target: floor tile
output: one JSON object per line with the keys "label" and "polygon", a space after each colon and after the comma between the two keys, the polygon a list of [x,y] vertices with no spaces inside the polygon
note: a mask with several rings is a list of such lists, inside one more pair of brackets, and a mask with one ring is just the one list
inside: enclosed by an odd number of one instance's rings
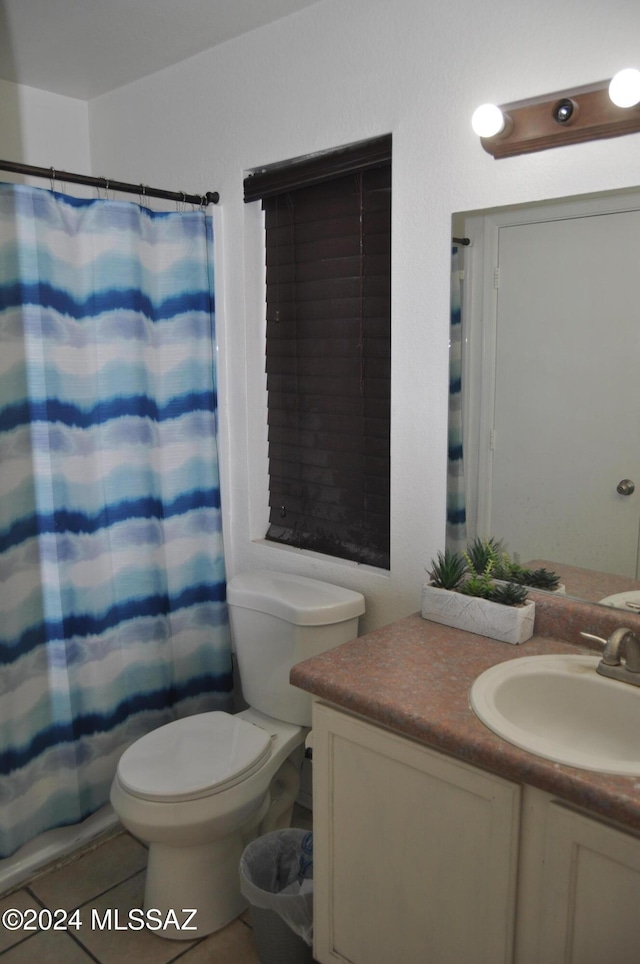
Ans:
{"label": "floor tile", "polygon": [[40,932],[9,949],[1,958],[3,964],[39,964],[44,961],[48,964],[89,964],[93,960],[67,933],[50,931]]}
{"label": "floor tile", "polygon": [[180,964],[229,964],[260,964],[250,928],[239,919],[221,930],[204,939],[180,958]]}
{"label": "floor tile", "polygon": [[[246,913],[217,933],[195,941],[177,941],[159,937],[146,928],[138,930],[129,927],[129,910],[142,907],[147,850],[126,832],[108,840],[62,867],[38,878],[19,891],[0,900],[0,922],[2,911],[11,908],[24,912],[29,909],[40,910],[40,902],[51,910],[62,908],[71,911],[76,907],[83,927],[68,932],[44,931],[25,938],[24,930],[12,932],[0,927],[0,964],[39,964],[40,960],[52,964],[86,964],[97,961],[101,964],[168,964],[179,961],[185,964],[260,964]],[[296,805],[292,825],[312,829],[312,813]],[[130,923],[138,927],[135,917]]]}
{"label": "floor tile", "polygon": [[29,886],[30,891],[50,909],[63,908],[70,910],[101,894],[147,866],[147,849],[125,832],[109,839],[98,847],[57,870],[33,881]]}
{"label": "floor tile", "polygon": [[[112,889],[100,897],[85,904],[80,909],[85,924],[78,934],[79,941],[103,964],[167,964],[185,950],[193,945],[194,941],[179,941],[162,938],[146,928],[136,929],[139,925],[136,920],[129,928],[129,910],[142,907],[143,903],[145,873],[143,871]],[[97,926],[96,920],[102,922],[104,930]],[[112,912],[108,918],[106,911]]]}
{"label": "floor tile", "polygon": [[25,890],[21,890],[10,895],[0,901],[0,918],[4,922],[0,927],[0,953],[10,947],[22,940],[30,935],[22,927],[15,931],[7,929],[2,916],[8,910],[14,909],[22,913],[28,909],[41,910],[41,905]]}

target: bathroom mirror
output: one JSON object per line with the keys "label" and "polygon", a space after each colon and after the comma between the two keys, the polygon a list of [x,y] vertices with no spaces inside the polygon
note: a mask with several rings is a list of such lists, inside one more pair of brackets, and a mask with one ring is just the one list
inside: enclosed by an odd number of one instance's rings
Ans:
{"label": "bathroom mirror", "polygon": [[[452,299],[459,279],[462,308],[462,369],[460,401],[451,404],[452,418],[461,412],[464,476],[467,542],[477,535],[498,537],[521,564],[532,562],[558,570],[569,594],[595,602],[615,593],[640,588],[638,577],[640,521],[640,391],[637,387],[640,364],[640,298],[638,294],[638,253],[640,246],[640,190],[453,215],[453,236],[470,238],[470,244],[457,246],[459,277],[452,273]],[[456,546],[456,525],[448,524],[448,544]],[[449,483],[456,485],[454,468]]]}

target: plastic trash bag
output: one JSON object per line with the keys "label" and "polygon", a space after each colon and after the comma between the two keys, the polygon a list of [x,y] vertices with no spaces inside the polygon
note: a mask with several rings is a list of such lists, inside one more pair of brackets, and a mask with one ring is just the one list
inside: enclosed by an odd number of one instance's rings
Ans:
{"label": "plastic trash bag", "polygon": [[244,897],[255,907],[276,912],[286,924],[311,947],[313,936],[313,832],[293,828],[274,831],[259,837],[246,847],[240,860],[240,888]]}

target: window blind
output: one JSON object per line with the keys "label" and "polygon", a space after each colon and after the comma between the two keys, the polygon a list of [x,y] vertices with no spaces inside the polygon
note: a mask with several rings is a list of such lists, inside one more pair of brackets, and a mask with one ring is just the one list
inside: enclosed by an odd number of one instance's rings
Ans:
{"label": "window blind", "polygon": [[390,305],[391,163],[388,155],[335,177],[324,177],[264,198],[266,245],[266,358],[268,409],[270,513],[268,539],[388,569],[389,565],[390,352],[391,348]]}

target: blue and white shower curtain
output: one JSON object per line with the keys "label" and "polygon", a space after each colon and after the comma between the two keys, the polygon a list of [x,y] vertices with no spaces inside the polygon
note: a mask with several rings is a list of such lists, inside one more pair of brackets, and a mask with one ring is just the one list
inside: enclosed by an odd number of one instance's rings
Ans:
{"label": "blue and white shower curtain", "polygon": [[463,451],[462,384],[462,358],[463,352],[461,298],[461,275],[458,249],[456,245],[452,249],[451,273],[450,362],[448,440],[447,509],[446,544],[451,551],[465,550],[467,541],[465,484]]}
{"label": "blue and white shower curtain", "polygon": [[159,213],[129,202],[79,199],[37,188],[0,184],[0,855],[6,856],[43,830],[78,822],[107,802],[117,761],[124,747],[143,733],[178,716],[209,709],[228,709],[232,682],[221,529],[216,434],[216,392],[213,341],[212,225],[202,211]]}

